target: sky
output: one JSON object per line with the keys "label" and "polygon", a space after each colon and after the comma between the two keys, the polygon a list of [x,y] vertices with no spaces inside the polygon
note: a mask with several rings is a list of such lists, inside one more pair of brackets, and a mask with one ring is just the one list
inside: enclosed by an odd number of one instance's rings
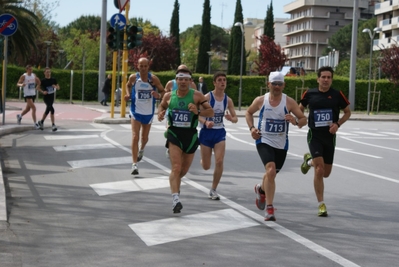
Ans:
{"label": "sky", "polygon": [[[165,35],[168,35],[170,27],[170,22],[175,0],[146,0],[144,1],[130,0],[129,18],[138,17],[148,20],[154,25],[158,26]],[[52,19],[62,27],[67,25],[83,15],[102,15],[102,6],[103,0],[60,0],[60,4],[52,13]],[[202,23],[203,4],[204,0],[179,0],[180,7],[179,11],[180,17],[179,27],[181,32],[194,25]],[[211,8],[211,24],[221,27],[230,28],[233,24],[236,0],[210,0]],[[266,16],[267,6],[270,5],[271,0],[241,0],[244,18],[253,18],[264,19]],[[273,0],[273,12],[275,18],[289,18],[289,15],[284,13],[283,6],[295,1],[296,0]],[[107,13],[106,17],[108,22],[112,15],[120,11],[114,5],[114,0],[107,0]],[[51,0],[45,0],[51,2]]]}

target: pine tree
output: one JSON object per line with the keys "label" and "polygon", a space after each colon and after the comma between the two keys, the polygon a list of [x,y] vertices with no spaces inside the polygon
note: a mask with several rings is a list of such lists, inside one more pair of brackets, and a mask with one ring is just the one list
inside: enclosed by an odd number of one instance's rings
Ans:
{"label": "pine tree", "polygon": [[264,34],[273,40],[275,40],[274,22],[273,7],[272,0],[271,1],[270,6],[268,6],[265,20],[264,21]]}
{"label": "pine tree", "polygon": [[[245,39],[242,34],[241,28],[237,26],[232,26],[231,33],[228,54],[228,74],[233,75],[240,75],[241,59],[241,48],[242,38],[244,38],[243,45],[244,45],[243,49],[243,65],[242,69],[244,74],[245,74],[244,70],[246,69],[246,60],[245,43]],[[233,25],[237,22],[243,23],[243,17],[242,13],[243,13],[241,2],[240,0],[237,0],[236,5],[235,15]]]}
{"label": "pine tree", "polygon": [[180,32],[179,27],[179,5],[178,0],[175,0],[174,7],[174,11],[173,9],[172,16],[170,26],[170,37],[174,38],[174,43],[176,50],[176,55],[175,67],[179,66],[181,64],[180,45],[180,40],[179,36]]}
{"label": "pine tree", "polygon": [[209,57],[207,52],[210,51],[211,47],[211,23],[210,21],[211,17],[211,13],[210,0],[205,0],[204,2],[204,6],[202,20],[202,26],[199,45],[197,61],[196,72],[199,73],[208,73],[209,63]]}

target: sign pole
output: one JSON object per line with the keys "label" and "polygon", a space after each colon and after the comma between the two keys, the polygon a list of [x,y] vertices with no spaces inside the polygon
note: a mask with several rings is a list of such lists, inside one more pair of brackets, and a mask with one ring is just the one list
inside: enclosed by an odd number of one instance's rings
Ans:
{"label": "sign pole", "polygon": [[7,72],[8,54],[8,36],[5,36],[4,41],[4,46],[3,53],[4,57],[3,64],[3,71],[2,90],[2,99],[1,97],[2,104],[1,102],[2,108],[2,123],[4,126],[5,122],[5,98],[6,94],[7,76]]}

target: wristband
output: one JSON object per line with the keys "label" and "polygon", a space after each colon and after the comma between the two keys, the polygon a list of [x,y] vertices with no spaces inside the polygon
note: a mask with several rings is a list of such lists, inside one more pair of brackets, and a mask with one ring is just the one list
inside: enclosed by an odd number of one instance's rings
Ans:
{"label": "wristband", "polygon": [[338,127],[339,129],[341,125],[337,122],[335,122]]}
{"label": "wristband", "polygon": [[252,128],[255,128],[255,126],[251,126],[249,129],[251,132]]}

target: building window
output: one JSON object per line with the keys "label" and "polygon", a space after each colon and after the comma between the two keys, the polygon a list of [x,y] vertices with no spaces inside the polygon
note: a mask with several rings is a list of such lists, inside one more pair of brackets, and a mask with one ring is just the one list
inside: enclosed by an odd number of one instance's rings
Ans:
{"label": "building window", "polygon": [[335,26],[339,26],[339,21],[336,21],[335,24]]}

